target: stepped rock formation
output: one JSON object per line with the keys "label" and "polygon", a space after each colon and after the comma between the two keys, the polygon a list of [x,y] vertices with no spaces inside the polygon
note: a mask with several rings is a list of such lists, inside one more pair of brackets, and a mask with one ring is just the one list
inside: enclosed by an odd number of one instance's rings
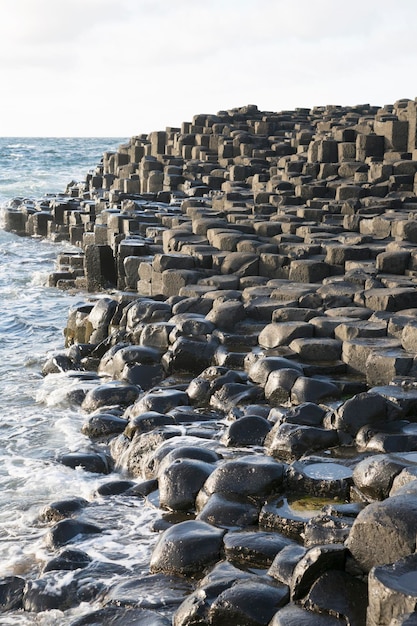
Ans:
{"label": "stepped rock formation", "polygon": [[[60,462],[104,473],[116,468],[133,479],[122,481],[113,493],[158,494],[160,508],[167,513],[162,534],[150,561],[151,575],[187,577],[191,586],[171,613],[162,602],[154,623],[268,626],[309,624],[394,625],[415,623],[417,600],[416,533],[417,481],[417,100],[398,100],[393,106],[329,106],[276,113],[259,111],[255,105],[195,117],[181,127],[134,137],[114,153],[105,153],[101,164],[80,183],[69,183],[66,193],[34,202],[16,198],[5,210],[6,230],[72,242],[80,251],[60,255],[49,285],[91,292],[86,304],[70,311],[66,332],[67,351],[48,360],[43,372],[97,371],[96,386],[83,396],[81,408],[89,416],[82,430],[97,446],[96,452],[64,454]],[[104,608],[129,623],[129,605],[120,604],[121,589],[109,590],[112,605]],[[36,596],[25,601],[36,608]]]}

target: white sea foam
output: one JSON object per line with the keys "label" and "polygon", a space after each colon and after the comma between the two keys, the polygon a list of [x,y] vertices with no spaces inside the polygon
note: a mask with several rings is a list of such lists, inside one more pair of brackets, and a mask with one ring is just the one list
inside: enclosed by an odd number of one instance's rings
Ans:
{"label": "white sea foam", "polygon": [[[43,508],[58,500],[82,496],[89,505],[79,513],[80,519],[96,524],[104,530],[98,535],[83,537],[68,546],[84,550],[95,560],[109,565],[108,571],[97,575],[107,582],[117,580],[117,569],[110,571],[113,565],[131,571],[146,570],[152,548],[158,537],[152,530],[152,524],[161,513],[139,498],[118,496],[98,497],[95,492],[102,483],[117,479],[117,475],[102,475],[63,466],[58,459],[61,454],[85,449],[91,442],[79,431],[86,417],[71,399],[71,392],[90,389],[97,382],[79,379],[76,372],[41,376],[41,369],[47,353],[56,350],[63,351],[63,332],[69,307],[82,300],[81,297],[46,287],[46,277],[54,268],[54,262],[59,250],[68,250],[69,246],[15,236],[0,230],[0,392],[3,408],[0,421],[0,576],[15,574],[29,580],[39,578],[43,565],[57,553],[47,546],[45,539],[51,525],[40,520],[39,515]],[[93,611],[94,605],[84,603],[65,612],[54,610],[36,614],[17,611],[2,613],[1,626],[66,626],[78,616]],[[0,187],[0,202],[17,194],[28,197],[30,186],[37,191],[44,181],[17,181],[15,186]],[[75,177],[63,161],[61,165],[67,181]],[[68,153],[76,154],[75,143],[66,143]],[[57,584],[64,579],[51,573],[51,584]],[[18,151],[25,142],[15,141],[13,151]],[[2,162],[0,138],[0,167]],[[57,176],[56,183],[64,178]]]}

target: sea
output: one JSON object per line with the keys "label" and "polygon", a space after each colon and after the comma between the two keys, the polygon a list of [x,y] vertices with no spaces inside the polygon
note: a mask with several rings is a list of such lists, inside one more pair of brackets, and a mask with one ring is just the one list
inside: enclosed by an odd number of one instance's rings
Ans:
{"label": "sea", "polygon": [[[141,500],[112,497],[111,502],[93,496],[99,485],[114,478],[64,466],[57,461],[60,454],[85,449],[89,442],[80,430],[85,418],[80,409],[68,403],[68,376],[60,374],[42,375],[42,367],[48,354],[64,349],[64,329],[70,308],[86,302],[86,294],[65,292],[47,286],[47,275],[54,270],[57,254],[72,248],[67,243],[54,243],[38,238],[19,237],[3,230],[0,211],[0,599],[2,579],[18,575],[28,582],[41,579],[44,566],[57,553],[48,547],[46,540],[49,526],[39,518],[44,507],[58,500],[80,496],[93,503],[84,519],[103,528],[103,533],[70,546],[86,552],[97,564],[90,584],[103,587],[126,578],[126,574],[145,571],[155,539],[151,526],[156,514],[152,507],[146,507]],[[99,164],[104,152],[116,149],[126,138],[0,138],[0,207],[17,197],[40,199],[48,194],[63,193],[69,181],[80,181]],[[86,592],[85,598],[76,606],[63,610],[51,607],[37,612],[26,610],[0,611],[0,626],[68,626],[78,617],[99,608]],[[53,572],[48,574],[48,589],[57,592],[71,580],[72,572]]]}

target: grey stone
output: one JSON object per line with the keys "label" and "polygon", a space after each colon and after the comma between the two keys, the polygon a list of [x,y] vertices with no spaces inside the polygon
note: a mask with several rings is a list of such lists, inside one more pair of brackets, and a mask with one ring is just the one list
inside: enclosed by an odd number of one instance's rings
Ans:
{"label": "grey stone", "polygon": [[289,345],[293,339],[301,337],[313,337],[313,329],[312,325],[306,322],[289,321],[286,322],[267,324],[260,334],[258,340],[260,346],[268,348],[274,348],[281,345]]}
{"label": "grey stone", "polygon": [[279,607],[285,605],[288,601],[289,595],[288,588],[283,585],[272,586],[263,581],[238,581],[237,583],[224,591],[217,597],[211,605],[208,614],[210,622],[214,624],[227,624],[231,626],[240,626],[244,624],[250,624],[254,626],[267,626]]}
{"label": "grey stone", "polygon": [[363,571],[368,572],[372,567],[394,562],[414,552],[415,548],[415,528],[417,516],[417,500],[415,494],[409,495],[397,495],[387,498],[383,501],[369,504],[364,510],[360,512],[353,525],[346,543],[347,547]]}
{"label": "grey stone", "polygon": [[416,562],[417,556],[413,554],[402,559],[390,564],[376,566],[369,572],[369,599],[368,614],[373,624],[392,624],[394,619],[400,617],[405,614],[415,611],[417,600],[417,591],[415,583],[415,579],[417,566]]}
{"label": "grey stone", "polygon": [[342,348],[342,344],[339,340],[322,338],[297,338],[292,341],[289,346],[291,350],[297,353],[301,360],[321,362],[319,361],[336,361],[340,359]]}
{"label": "grey stone", "polygon": [[340,406],[335,414],[334,427],[351,434],[355,436],[362,426],[375,424],[376,425],[395,420],[401,415],[401,410],[391,402],[379,394],[371,391],[363,393],[357,394],[349,399]]}
{"label": "grey stone", "polygon": [[299,458],[307,452],[322,450],[335,446],[340,442],[336,431],[327,429],[288,423],[284,423],[275,425],[266,438],[265,443],[268,453],[277,458],[281,458],[292,461]]}

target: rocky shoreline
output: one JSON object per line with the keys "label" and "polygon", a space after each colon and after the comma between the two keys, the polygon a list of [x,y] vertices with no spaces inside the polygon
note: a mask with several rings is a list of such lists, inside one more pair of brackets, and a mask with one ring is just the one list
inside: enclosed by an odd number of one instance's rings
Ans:
{"label": "rocky shoreline", "polygon": [[[278,113],[261,112],[254,105],[210,115],[198,115],[181,127],[134,137],[115,153],[105,153],[101,164],[80,183],[70,183],[65,193],[35,202],[16,198],[5,210],[5,229],[19,234],[71,241],[80,252],[61,255],[49,285],[91,292],[84,305],[69,311],[65,352],[49,357],[43,374],[67,375],[77,381],[71,399],[87,416],[82,430],[92,443],[87,449],[62,456],[60,463],[103,474],[116,472],[99,497],[140,498],[162,511],[154,532],[160,532],[146,574],[103,589],[90,584],[93,565],[87,552],[73,548],[79,538],[103,531],[82,518],[90,503],[79,498],[53,503],[40,516],[50,526],[45,540],[57,554],[35,582],[15,576],[1,581],[3,609],[20,608],[32,611],[75,606],[85,600],[103,608],[72,622],[73,626],[96,624],[283,626],[348,624],[352,626],[417,625],[417,320],[417,101],[400,100],[391,106],[320,107]],[[75,572],[59,597],[48,590],[48,572]],[[157,586],[160,604],[146,603],[147,593]]]}

